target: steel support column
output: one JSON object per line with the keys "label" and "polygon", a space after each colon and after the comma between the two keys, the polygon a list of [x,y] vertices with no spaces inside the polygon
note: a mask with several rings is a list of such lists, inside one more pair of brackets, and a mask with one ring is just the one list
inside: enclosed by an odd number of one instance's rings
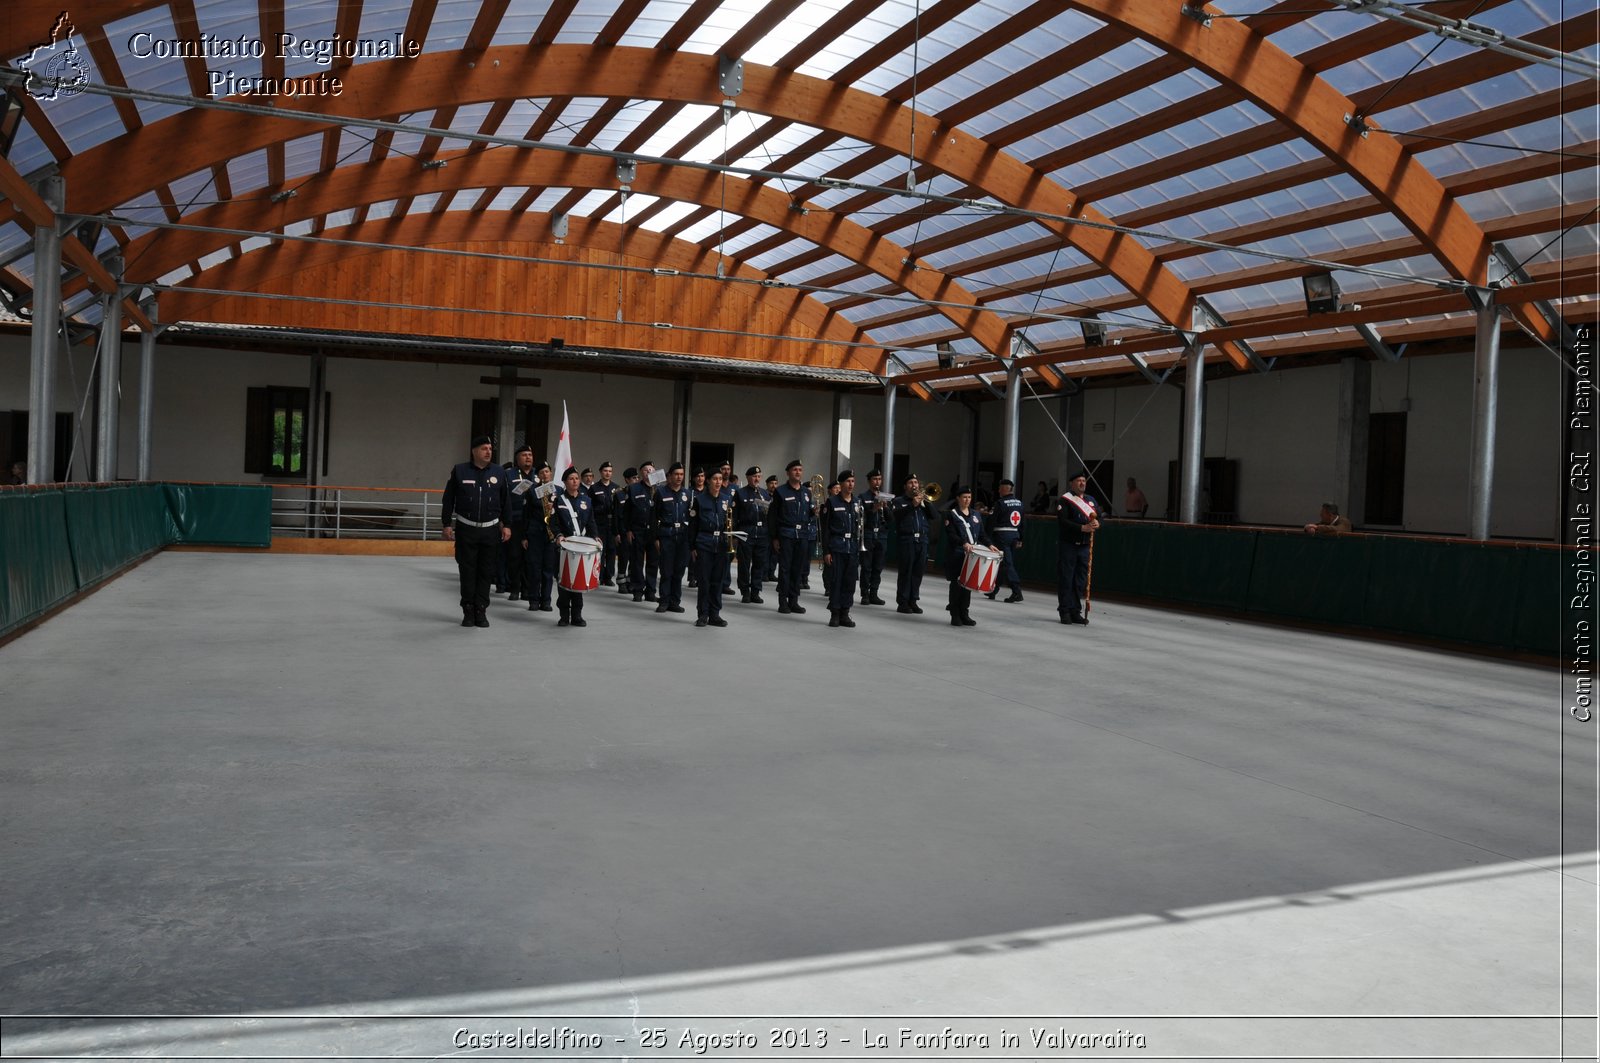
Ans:
{"label": "steel support column", "polygon": [[851,396],[843,392],[836,392],[834,407],[833,456],[832,467],[829,471],[830,483],[843,470],[851,467],[851,457],[853,441],[853,405]]}
{"label": "steel support column", "polygon": [[1492,506],[1497,414],[1500,342],[1499,307],[1495,303],[1493,289],[1479,289],[1472,293],[1477,312],[1468,493],[1469,509],[1468,536],[1474,540],[1489,539]]}
{"label": "steel support column", "polygon": [[94,479],[100,482],[116,481],[118,472],[120,388],[122,340],[122,297],[120,291],[124,263],[119,255],[105,261],[106,268],[118,285],[103,296],[98,380],[97,445],[94,464]]}
{"label": "steel support column", "polygon": [[304,470],[312,514],[310,535],[318,538],[322,524],[321,494],[319,489],[322,458],[326,385],[326,355],[320,349],[311,357],[306,425],[306,466]]}
{"label": "steel support column", "polygon": [[1018,473],[1020,426],[1020,404],[1022,385],[1022,370],[1013,362],[1007,373],[1002,471],[1002,477],[1015,481]]}
{"label": "steel support column", "polygon": [[[155,341],[156,337],[154,329],[147,329],[141,333],[140,346],[140,372],[137,471],[139,481],[149,481],[151,477],[151,458]],[[153,323],[156,321],[157,307],[153,301],[144,305],[147,318]]]}
{"label": "steel support column", "polygon": [[[54,481],[56,352],[60,318],[62,238],[57,223],[37,225],[34,235],[34,284],[30,360],[28,464],[27,479],[30,484]],[[54,215],[65,209],[65,184],[62,178],[53,175],[40,182],[37,190]]]}
{"label": "steel support column", "polygon": [[892,482],[895,478],[894,453],[896,426],[896,402],[897,388],[891,379],[885,386],[884,442],[881,468],[884,474],[884,484],[890,494],[899,494],[902,484]]}
{"label": "steel support column", "polygon": [[1179,521],[1188,524],[1198,523],[1201,517],[1200,500],[1202,481],[1204,438],[1204,344],[1196,338],[1188,344],[1185,350],[1186,371],[1184,407],[1185,417],[1181,468]]}
{"label": "steel support column", "polygon": [[674,382],[673,435],[673,453],[668,457],[666,467],[673,461],[681,461],[688,465],[690,452],[693,397],[693,379],[683,379]]}

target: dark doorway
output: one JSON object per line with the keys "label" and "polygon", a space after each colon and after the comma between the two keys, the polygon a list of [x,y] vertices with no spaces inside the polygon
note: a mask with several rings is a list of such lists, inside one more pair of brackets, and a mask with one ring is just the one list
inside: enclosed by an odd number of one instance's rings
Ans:
{"label": "dark doorway", "polygon": [[[1238,501],[1239,461],[1232,459],[1208,458],[1203,461],[1199,522],[1211,524],[1229,524],[1238,522]],[[1178,519],[1180,481],[1179,461],[1169,461],[1167,519],[1172,522]]]}
{"label": "dark doorway", "polygon": [[[720,467],[723,461],[733,462],[735,448],[734,443],[695,441],[690,441],[688,469],[692,471],[695,467],[704,467],[708,473]],[[738,468],[733,469],[737,481],[742,483]]]}
{"label": "dark doorway", "polygon": [[[897,452],[894,456],[893,467],[887,471],[884,482],[884,490],[892,494],[898,494],[903,485],[905,476],[911,471],[909,454]],[[882,452],[874,452],[874,467],[884,469]],[[864,477],[858,476],[858,481],[864,484]]]}
{"label": "dark doorway", "polygon": [[[11,463],[28,460],[29,411],[25,410],[0,411],[0,472],[9,475]],[[72,444],[73,421],[71,412],[59,412],[55,415],[54,440],[54,461],[50,479],[55,482],[62,482],[66,480]]]}
{"label": "dark doorway", "polygon": [[[533,447],[536,461],[554,461],[555,453],[549,446],[549,405],[529,400],[517,400],[514,439],[507,444],[496,440],[496,461],[511,462],[517,447],[526,442]],[[471,436],[484,435],[497,436],[499,420],[498,398],[473,399]]]}
{"label": "dark doorway", "polygon": [[1404,480],[1406,445],[1406,412],[1370,413],[1367,464],[1367,479],[1363,523],[1370,525],[1401,526],[1403,522]]}

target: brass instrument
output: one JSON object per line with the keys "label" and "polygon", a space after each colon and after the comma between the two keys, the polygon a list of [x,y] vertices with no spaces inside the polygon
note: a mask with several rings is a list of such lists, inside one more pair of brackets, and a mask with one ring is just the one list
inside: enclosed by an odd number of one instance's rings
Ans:
{"label": "brass instrument", "polygon": [[827,490],[824,478],[819,474],[814,474],[808,485],[812,504],[814,512],[820,510],[827,496]]}
{"label": "brass instrument", "polygon": [[942,496],[942,486],[937,482],[929,482],[923,486],[921,493],[925,496],[927,501],[931,503],[938,503]]}
{"label": "brass instrument", "polygon": [[734,528],[734,510],[737,503],[737,494],[735,493],[734,500],[729,502],[726,509],[726,517],[724,531],[729,554],[736,554],[736,541],[733,536]]}

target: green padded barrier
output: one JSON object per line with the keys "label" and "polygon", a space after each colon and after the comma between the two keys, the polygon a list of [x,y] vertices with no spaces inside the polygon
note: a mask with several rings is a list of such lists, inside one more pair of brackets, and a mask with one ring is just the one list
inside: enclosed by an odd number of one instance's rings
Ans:
{"label": "green padded barrier", "polygon": [[269,486],[201,485],[165,484],[168,532],[174,543],[270,547],[271,491]]}
{"label": "green padded barrier", "polygon": [[1555,606],[1558,588],[1553,585],[1539,592],[1521,586],[1526,560],[1519,548],[1470,542],[1445,542],[1387,537],[1375,541],[1364,625],[1455,641],[1510,646],[1519,608],[1537,608],[1539,603]]}
{"label": "green padded barrier", "polygon": [[66,505],[69,540],[76,569],[78,588],[87,587],[120,570],[131,560],[168,544],[165,529],[165,496],[160,486],[152,484],[119,484],[113,485],[67,486],[63,492]]}
{"label": "green padded barrier", "polygon": [[1369,624],[1368,580],[1371,556],[1378,541],[1357,537],[1310,536],[1302,532],[1297,533],[1265,530],[1235,533],[1255,536],[1255,552],[1246,607],[1251,611],[1303,620],[1350,625]]}
{"label": "green padded barrier", "polygon": [[0,491],[0,563],[6,575],[0,590],[0,634],[42,614],[72,595],[78,589],[68,537],[66,506],[61,492],[48,490]]}
{"label": "green padded barrier", "polygon": [[1112,522],[1096,535],[1092,588],[1100,591],[1136,595],[1235,610],[1246,610],[1256,541],[1254,531],[1187,527],[1145,522]]}

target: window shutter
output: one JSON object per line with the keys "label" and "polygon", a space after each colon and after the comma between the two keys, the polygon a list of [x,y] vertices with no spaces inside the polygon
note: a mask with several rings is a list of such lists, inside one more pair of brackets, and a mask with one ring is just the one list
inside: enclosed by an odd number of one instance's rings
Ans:
{"label": "window shutter", "polygon": [[245,447],[244,474],[264,474],[268,470],[271,441],[271,416],[270,389],[253,387],[247,390],[247,404],[245,424]]}

